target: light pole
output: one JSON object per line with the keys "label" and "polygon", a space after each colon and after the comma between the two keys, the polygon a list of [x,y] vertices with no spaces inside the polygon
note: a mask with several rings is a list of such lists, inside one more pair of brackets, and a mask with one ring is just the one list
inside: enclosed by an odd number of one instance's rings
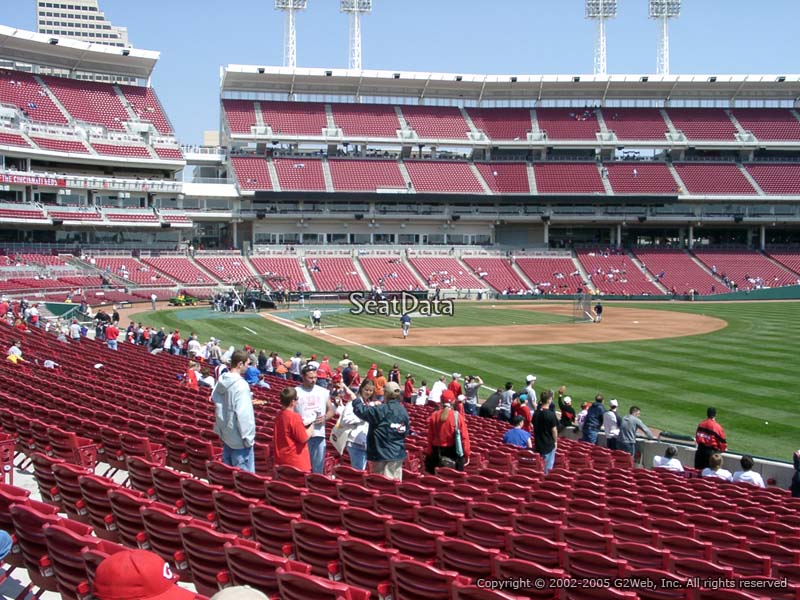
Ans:
{"label": "light pole", "polygon": [[679,17],[681,9],[681,0],[649,0],[649,14],[650,18],[660,21],[660,30],[657,60],[657,73],[664,75],[669,74],[669,36],[668,25],[669,19]]}
{"label": "light pole", "polygon": [[296,41],[295,18],[295,12],[305,10],[307,6],[307,0],[275,0],[275,9],[286,12],[286,22],[284,32],[284,66],[294,68],[296,67]]}
{"label": "light pole", "polygon": [[348,69],[355,70],[361,71],[362,67],[361,14],[369,14],[372,10],[372,0],[340,0],[340,11],[350,15],[349,41]]}
{"label": "light pole", "polygon": [[592,20],[596,21],[596,29],[594,53],[594,75],[607,75],[607,62],[606,39],[605,23],[606,19],[610,19],[616,17],[617,11],[617,0],[586,0],[586,18]]}

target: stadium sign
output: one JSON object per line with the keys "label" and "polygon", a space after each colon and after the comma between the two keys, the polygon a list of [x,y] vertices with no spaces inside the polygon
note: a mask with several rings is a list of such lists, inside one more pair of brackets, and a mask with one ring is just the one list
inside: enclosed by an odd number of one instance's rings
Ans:
{"label": "stadium sign", "polygon": [[17,184],[47,187],[64,187],[67,181],[63,178],[56,178],[20,175],[4,174],[0,173],[0,183],[9,184]]}
{"label": "stadium sign", "polygon": [[354,292],[349,295],[349,300],[352,305],[349,312],[353,315],[377,315],[395,317],[399,317],[405,314],[416,314],[422,316],[454,316],[454,300],[430,299],[421,299],[408,292],[402,292],[390,298],[377,300],[370,298],[363,292]]}

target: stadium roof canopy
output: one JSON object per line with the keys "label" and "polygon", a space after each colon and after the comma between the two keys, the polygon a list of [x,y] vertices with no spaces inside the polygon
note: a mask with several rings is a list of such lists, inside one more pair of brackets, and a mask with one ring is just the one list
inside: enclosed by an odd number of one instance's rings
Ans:
{"label": "stadium roof canopy", "polygon": [[0,59],[9,60],[18,63],[37,65],[90,73],[97,73],[142,79],[149,79],[160,56],[160,52],[128,48],[124,48],[85,42],[65,37],[42,34],[0,25]]}
{"label": "stadium roof canopy", "polygon": [[710,75],[487,75],[390,71],[274,67],[247,65],[226,65],[221,70],[221,92],[248,92],[293,95],[335,95],[359,97],[395,97],[457,99],[476,101],[521,100],[537,101],[558,100],[655,100],[659,101],[708,100],[732,101],[737,100],[800,100],[800,74]]}

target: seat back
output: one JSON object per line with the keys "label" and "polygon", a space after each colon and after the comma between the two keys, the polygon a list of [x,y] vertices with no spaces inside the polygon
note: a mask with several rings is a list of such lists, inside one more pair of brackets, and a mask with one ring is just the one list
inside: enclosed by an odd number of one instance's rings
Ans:
{"label": "seat back", "polygon": [[279,589],[279,597],[283,600],[307,600],[311,598],[321,600],[369,600],[372,592],[339,582],[333,582],[326,578],[289,571],[280,568],[276,570]]}
{"label": "seat back", "polygon": [[282,481],[278,481],[273,479],[265,484],[266,495],[266,499],[269,504],[287,512],[302,512],[301,494],[306,490]]}
{"label": "seat back", "polygon": [[338,498],[338,487],[341,482],[328,476],[316,473],[305,473],[305,487],[310,492],[333,498]]}
{"label": "seat back", "polygon": [[109,490],[117,489],[121,486],[109,479],[92,475],[85,475],[78,478],[83,504],[88,512],[89,522],[94,527],[96,535],[100,538],[119,543],[120,539],[114,520],[108,495]]}
{"label": "seat back", "polygon": [[213,491],[214,511],[219,529],[223,532],[248,537],[251,533],[252,526],[250,512],[250,506],[257,503],[258,499],[247,498],[227,489]]}
{"label": "seat back", "polygon": [[[390,568],[394,593],[393,598],[400,600],[450,600],[450,588],[452,584],[459,576],[457,572],[441,570],[420,561],[394,558],[390,562]],[[465,583],[470,582],[465,577]]]}
{"label": "seat back", "polygon": [[310,574],[312,569],[309,565],[264,552],[248,547],[227,543],[224,546],[227,568],[231,584],[238,586],[246,585],[263,592],[270,597],[277,597],[279,592],[276,572],[279,568],[289,571]]}
{"label": "seat back", "polygon": [[183,492],[181,486],[182,481],[191,477],[188,473],[181,472],[169,467],[159,467],[152,468],[151,472],[156,496],[159,501],[172,506],[177,506],[178,502],[183,500]]}
{"label": "seat back", "polygon": [[381,493],[374,498],[374,507],[375,511],[388,515],[394,520],[410,522],[414,522],[414,510],[420,506],[419,502],[406,499],[396,495],[388,493]]}
{"label": "seat back", "polygon": [[81,476],[91,474],[92,470],[66,463],[57,463],[52,466],[54,478],[55,478],[61,505],[63,507],[69,518],[80,522],[89,523],[89,515],[83,503],[79,480]]}
{"label": "seat back", "polygon": [[265,503],[260,503],[250,506],[250,511],[253,536],[254,540],[260,543],[265,552],[278,556],[284,556],[284,546],[293,542],[291,522],[301,518],[300,513],[288,513]]}
{"label": "seat back", "polygon": [[240,470],[215,459],[206,463],[207,481],[213,485],[218,485],[226,489],[231,490],[235,488],[234,475]]}
{"label": "seat back", "polygon": [[397,549],[402,553],[423,561],[427,561],[437,558],[436,539],[445,535],[439,530],[432,530],[410,523],[389,520],[385,525],[386,531],[386,542],[388,546]]}
{"label": "seat back", "polygon": [[61,596],[66,600],[78,600],[79,596],[77,588],[80,583],[86,580],[86,571],[84,561],[80,551],[84,548],[92,548],[99,545],[100,540],[90,535],[82,535],[60,524],[54,523],[45,523],[42,528],[47,548],[47,552]]}
{"label": "seat back", "polygon": [[564,568],[564,553],[567,547],[566,543],[552,541],[547,538],[529,534],[511,533],[506,536],[506,549],[512,558],[531,561],[543,567],[550,568]]}
{"label": "seat back", "polygon": [[214,492],[223,489],[219,486],[213,485],[190,477],[181,480],[180,483],[183,497],[181,502],[177,503],[179,513],[190,515],[199,519],[204,519],[211,522],[215,521],[214,508]]}
{"label": "seat back", "polygon": [[375,591],[379,585],[390,581],[391,575],[389,563],[391,559],[399,554],[398,550],[384,547],[347,535],[338,538],[339,556],[339,563],[343,581],[348,584],[355,585]]}
{"label": "seat back", "polygon": [[302,515],[303,519],[331,527],[341,527],[341,509],[347,506],[348,503],[314,493],[306,492],[301,495]]}
{"label": "seat back", "polygon": [[348,506],[342,508],[340,513],[342,527],[352,536],[367,541],[378,543],[383,543],[386,537],[385,532],[385,525],[390,519],[389,515],[384,515],[371,510],[355,507]]}
{"label": "seat back", "polygon": [[497,549],[488,549],[466,541],[455,538],[440,537],[435,540],[437,552],[437,566],[443,569],[456,572],[473,579],[480,578],[488,578],[492,576],[492,558],[501,552]]}
{"label": "seat back", "polygon": [[185,450],[188,462],[188,470],[196,477],[200,477],[204,478],[208,477],[206,463],[209,461],[215,461],[220,459],[222,452],[221,447],[215,446],[211,441],[192,436],[185,436]]}
{"label": "seat back", "polygon": [[108,490],[109,505],[121,543],[126,546],[135,548],[146,544],[145,528],[140,511],[141,508],[151,506],[153,501],[135,490],[129,490],[122,488]]}
{"label": "seat back", "polygon": [[430,506],[422,505],[414,509],[414,523],[429,529],[435,529],[441,531],[446,535],[452,537],[457,537],[459,522],[464,516],[452,511],[435,506]]}
{"label": "seat back", "polygon": [[139,508],[145,530],[148,549],[156,553],[175,568],[182,580],[191,582],[191,574],[186,565],[179,564],[183,561],[183,547],[178,530],[181,524],[195,524],[199,522],[187,515],[180,515],[165,509],[155,504]]}
{"label": "seat back", "polygon": [[130,486],[134,489],[149,495],[155,499],[156,494],[152,472],[153,468],[164,466],[137,456],[126,456],[126,462]]}
{"label": "seat back", "polygon": [[339,500],[347,502],[349,506],[371,509],[374,507],[374,499],[378,494],[377,490],[370,489],[358,484],[345,481],[337,488]]}
{"label": "seat back", "polygon": [[188,523],[179,525],[178,530],[188,566],[192,574],[192,579],[199,593],[210,597],[220,589],[216,577],[219,572],[227,568],[225,549],[225,544],[238,544],[239,540],[235,535],[219,533],[209,528]]}
{"label": "seat back", "polygon": [[460,538],[488,548],[504,549],[507,535],[514,531],[509,527],[503,527],[487,521],[479,519],[462,519],[459,524],[459,529],[458,533]]}
{"label": "seat back", "polygon": [[268,476],[252,473],[242,470],[237,470],[234,474],[234,485],[235,491],[243,496],[262,500],[266,500],[266,489],[265,484],[272,479]]}
{"label": "seat back", "polygon": [[313,574],[323,577],[328,577],[328,566],[330,562],[337,561],[339,557],[338,538],[346,534],[345,530],[332,528],[302,519],[291,522],[294,553],[297,560],[311,565]]}
{"label": "seat back", "polygon": [[50,457],[42,453],[36,452],[30,456],[36,482],[43,502],[56,506],[63,509],[55,477],[53,473],[53,465],[66,462],[61,459]]}

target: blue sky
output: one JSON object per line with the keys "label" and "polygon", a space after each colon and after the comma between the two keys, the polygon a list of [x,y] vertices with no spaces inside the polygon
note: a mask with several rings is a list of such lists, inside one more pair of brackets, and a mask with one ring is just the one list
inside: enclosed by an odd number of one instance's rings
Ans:
{"label": "blue sky", "polygon": [[[375,0],[373,13],[363,19],[363,67],[368,69],[407,70],[469,73],[591,73],[593,57],[594,25],[584,19],[584,1],[498,0],[483,3],[473,0]],[[273,9],[274,0],[100,0],[100,6],[115,25],[127,26],[133,46],[162,52],[152,81],[183,143],[200,143],[203,130],[219,128],[219,66],[232,63],[281,65],[284,16]],[[671,24],[671,73],[797,73],[796,27],[800,20],[800,3],[795,0],[766,0],[756,3],[739,0],[683,0],[683,16]],[[618,17],[607,24],[609,73],[651,73],[656,70],[657,24],[647,18],[647,0],[619,0]],[[309,9],[297,16],[298,66],[343,68],[347,66],[348,19],[338,12],[339,0],[308,0]],[[35,31],[35,0],[2,0],[2,24]]]}

